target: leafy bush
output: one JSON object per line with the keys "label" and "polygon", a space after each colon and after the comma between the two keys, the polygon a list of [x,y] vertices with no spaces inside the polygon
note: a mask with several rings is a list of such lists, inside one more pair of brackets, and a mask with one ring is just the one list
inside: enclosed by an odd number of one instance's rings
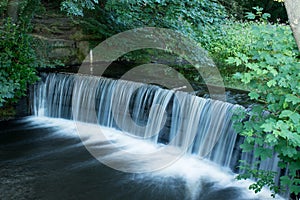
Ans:
{"label": "leafy bush", "polygon": [[4,13],[6,12],[8,3],[8,0],[2,0],[0,3],[0,17],[4,17]]}
{"label": "leafy bush", "polygon": [[18,17],[12,20],[11,18],[7,16],[10,13],[6,13],[9,5],[7,0],[0,3],[0,12],[3,17],[0,21],[0,64],[0,107],[17,102],[18,99],[26,94],[28,84],[31,84],[38,80],[37,71],[38,68],[50,67],[54,66],[50,62],[43,59],[37,52],[40,48],[36,39],[29,34],[31,30],[31,21],[36,13],[42,10],[41,1],[39,0],[30,0],[18,1],[18,4],[13,8],[16,8],[18,12]]}
{"label": "leafy bush", "polygon": [[41,59],[37,57],[35,52],[33,48],[34,42],[32,37],[26,33],[27,31],[24,26],[12,23],[11,19],[7,18],[3,23],[0,30],[0,82],[1,86],[0,91],[0,106],[2,106],[6,103],[12,103],[17,101],[21,97],[25,95],[27,90],[27,85],[35,82],[38,78],[36,74],[38,68],[47,66],[45,62]]}
{"label": "leafy bush", "polygon": [[[239,178],[246,178],[253,177],[258,180],[250,188],[258,192],[265,185],[269,186],[275,193],[286,191],[297,195],[300,191],[300,178],[299,174],[300,166],[300,116],[299,112],[300,108],[300,67],[299,52],[289,27],[285,25],[275,24],[269,24],[265,22],[259,23],[250,23],[251,29],[246,30],[251,36],[251,42],[246,45],[246,50],[239,48],[235,51],[233,56],[227,59],[228,64],[233,65],[243,70],[236,73],[234,77],[242,82],[249,87],[250,91],[249,95],[251,99],[257,100],[258,104],[254,105],[249,114],[250,116],[249,121],[243,122],[240,119],[246,115],[243,110],[237,114],[237,119],[235,126],[238,132],[246,138],[242,147],[244,152],[254,151],[254,155],[257,161],[256,165],[251,168],[244,166],[246,173]],[[273,155],[273,153],[277,154],[280,159],[279,167],[288,173],[280,176],[280,185],[276,187],[274,179],[270,179],[270,175],[258,170],[259,163],[264,160]]]}
{"label": "leafy bush", "polygon": [[[84,18],[79,18],[80,21],[85,34],[97,44],[100,42],[113,35],[130,29],[148,26],[167,28],[181,33],[187,37],[191,38],[201,44],[203,48],[208,47],[210,42],[215,35],[221,34],[221,25],[227,16],[226,9],[215,1],[203,0],[182,1],[178,0],[172,1],[161,0],[161,1],[154,0],[132,1],[123,1],[101,0],[91,9],[84,9]],[[144,61],[148,61],[155,57],[157,60],[166,61],[169,57],[168,52],[164,53],[152,50],[141,50],[126,54],[120,59],[127,60],[138,63],[143,63]],[[184,73],[186,76],[193,77],[193,79],[199,79],[199,75],[190,75],[189,70],[185,70],[188,74]],[[184,68],[187,66],[181,66]]]}
{"label": "leafy bush", "polygon": [[95,4],[99,3],[99,1],[97,0],[66,0],[61,3],[61,9],[65,11],[69,14],[77,16],[83,16],[83,11],[85,8],[88,9],[95,9]]}
{"label": "leafy bush", "polygon": [[270,21],[273,22],[279,22],[277,21],[283,22],[287,22],[288,20],[286,11],[283,2],[279,0],[263,0],[259,1],[255,0],[249,0],[245,1],[241,0],[234,0],[230,1],[222,0],[218,0],[226,9],[231,15],[240,20],[245,19],[246,19],[245,16],[246,12],[251,12],[253,7],[257,6],[261,8],[266,12],[271,14]]}
{"label": "leafy bush", "polygon": [[227,14],[224,7],[219,4],[215,1],[203,0],[196,0],[184,1],[176,0],[172,1],[162,0],[146,0],[140,1],[134,0],[136,1],[108,1],[106,4],[106,9],[112,12],[116,21],[124,23],[126,28],[129,29],[146,26],[151,26],[164,28],[168,28],[179,31],[187,37],[191,37],[195,40],[203,44],[208,41],[210,35],[209,32],[212,27],[217,28],[227,16]]}
{"label": "leafy bush", "polygon": [[[202,0],[194,0],[184,1],[176,0],[172,1],[162,0],[124,1],[102,0],[100,1],[90,0],[89,6],[85,4],[80,6],[76,0],[63,1],[62,9],[73,15],[83,15],[83,8],[90,8],[84,10],[84,18],[80,19],[83,21],[83,28],[93,35],[99,35],[98,38],[102,39],[123,31],[135,28],[148,26],[165,28],[169,28],[180,32],[189,37],[191,37],[202,44],[206,44],[211,38],[212,27],[215,32],[219,30],[220,25],[227,16],[225,8],[216,1]],[[81,11],[75,11],[79,9]]]}
{"label": "leafy bush", "polygon": [[226,20],[224,24],[223,24],[221,28],[222,32],[220,33],[214,33],[214,37],[210,41],[210,42],[206,44],[206,49],[209,51],[215,62],[221,71],[223,75],[228,76],[226,77],[231,77],[235,72],[244,70],[240,66],[238,67],[226,62],[229,57],[234,56],[239,53],[247,53],[250,49],[251,43],[255,40],[255,36],[251,32],[252,27],[253,23],[251,22],[237,22],[230,20]]}
{"label": "leafy bush", "polygon": [[[267,21],[270,17],[270,14],[266,13],[262,13],[263,9],[258,7],[252,7],[256,11],[255,13],[247,12],[246,17],[250,20],[256,20],[254,21],[236,21],[233,19],[226,19],[224,23],[220,26],[220,31],[216,32],[212,32],[212,35],[210,40],[205,46],[210,53],[221,72],[224,77],[226,84],[233,84],[237,82],[232,80],[232,75],[237,72],[242,72],[247,69],[242,65],[232,65],[232,63],[226,61],[230,57],[234,57],[237,55],[246,54],[251,50],[253,43],[260,40],[261,35],[254,33],[254,27],[258,27],[264,31],[268,31]],[[246,89],[248,87],[244,84],[245,85],[241,85],[242,89]],[[294,42],[290,44],[293,45]]]}

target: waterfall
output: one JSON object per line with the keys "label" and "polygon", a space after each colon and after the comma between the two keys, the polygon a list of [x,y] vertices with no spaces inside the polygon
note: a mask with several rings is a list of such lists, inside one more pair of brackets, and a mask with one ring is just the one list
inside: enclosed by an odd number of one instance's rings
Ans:
{"label": "waterfall", "polygon": [[[250,163],[256,163],[250,153],[241,153],[238,145],[237,136],[232,127],[231,117],[234,110],[241,106],[210,99],[206,99],[183,92],[163,89],[154,85],[150,85],[122,80],[115,80],[101,77],[73,74],[44,74],[44,80],[35,85],[34,92],[33,111],[36,116],[44,116],[57,118],[74,119],[78,121],[90,123],[116,129],[136,138],[149,141],[156,143],[162,143],[177,147],[182,149],[189,154],[193,154],[210,160],[222,166],[231,168],[235,170],[238,160],[242,158]],[[275,157],[267,161],[263,162],[260,167],[261,169],[278,171],[277,165],[278,159]]]}
{"label": "waterfall", "polygon": [[58,118],[75,119],[79,121],[96,124],[117,129],[130,134],[132,136],[158,143],[163,143],[175,146],[184,149],[187,153],[195,154],[201,157],[207,158],[220,165],[233,168],[237,160],[233,160],[233,156],[237,135],[233,130],[231,124],[231,119],[232,111],[239,106],[228,103],[215,100],[201,98],[184,92],[163,89],[157,86],[121,80],[116,80],[93,76],[65,74],[47,74],[44,80],[35,85],[34,94],[33,110],[35,115]]}

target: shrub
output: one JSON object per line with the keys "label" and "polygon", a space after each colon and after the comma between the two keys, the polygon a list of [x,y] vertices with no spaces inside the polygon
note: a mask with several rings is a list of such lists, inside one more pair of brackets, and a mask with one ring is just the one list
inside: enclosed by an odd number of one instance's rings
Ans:
{"label": "shrub", "polygon": [[0,82],[1,86],[0,91],[0,107],[7,103],[13,103],[26,94],[28,84],[31,84],[38,80],[37,72],[37,68],[40,68],[48,66],[45,61],[37,57],[36,53],[33,48],[34,44],[33,38],[27,33],[27,29],[23,26],[19,24],[12,23],[11,18],[6,18],[8,19],[4,20],[0,30]]}
{"label": "shrub", "polygon": [[[246,171],[240,178],[246,178],[253,177],[257,179],[256,183],[252,184],[250,188],[257,192],[261,190],[264,185],[269,186],[275,193],[280,192],[289,192],[297,195],[300,191],[300,178],[299,174],[300,166],[300,116],[299,112],[300,108],[300,67],[299,52],[289,27],[281,24],[271,24],[264,22],[251,24],[250,34],[251,42],[247,47],[247,51],[239,49],[233,55],[227,59],[228,64],[244,69],[234,75],[235,78],[248,86],[250,90],[249,97],[258,102],[249,113],[250,117],[249,121],[243,123],[241,119],[246,113],[237,113],[236,118],[235,127],[240,134],[246,138],[242,147],[245,152],[253,151],[257,164],[251,168],[243,166]],[[268,175],[257,168],[260,162],[275,154],[280,158],[279,167],[288,172],[284,175],[280,174],[280,185],[276,186],[274,180]]]}
{"label": "shrub", "polygon": [[107,10],[113,13],[115,20],[124,24],[127,29],[129,29],[146,26],[151,26],[164,28],[168,28],[179,31],[186,36],[188,36],[201,43],[205,43],[210,35],[209,32],[211,27],[219,27],[219,26],[227,16],[227,14],[224,7],[219,4],[215,1],[203,0],[196,0],[184,1],[176,0],[172,1],[162,0],[148,0],[138,1],[108,1],[105,6]]}

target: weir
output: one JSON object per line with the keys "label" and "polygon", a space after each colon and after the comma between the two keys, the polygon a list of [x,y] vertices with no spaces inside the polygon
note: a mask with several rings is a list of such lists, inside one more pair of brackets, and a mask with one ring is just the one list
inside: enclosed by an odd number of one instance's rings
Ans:
{"label": "weir", "polygon": [[[43,80],[34,86],[33,111],[35,116],[71,119],[92,124],[98,124],[102,126],[119,130],[126,134],[138,139],[160,144],[170,145],[183,150],[188,154],[195,155],[202,159],[207,159],[221,166],[230,168],[234,171],[237,171],[236,166],[241,158],[253,164],[256,162],[251,153],[242,153],[239,147],[241,140],[233,130],[231,118],[233,111],[241,106],[215,100],[202,98],[194,95],[179,91],[166,90],[154,85],[150,85],[122,80],[115,80],[102,77],[91,76],[87,75],[53,73],[51,74],[44,74]],[[278,171],[277,165],[278,159],[275,157],[264,162],[259,167],[260,169]]]}

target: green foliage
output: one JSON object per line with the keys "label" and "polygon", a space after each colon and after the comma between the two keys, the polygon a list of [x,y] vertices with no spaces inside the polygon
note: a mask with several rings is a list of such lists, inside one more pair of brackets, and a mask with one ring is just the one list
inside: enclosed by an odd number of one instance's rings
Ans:
{"label": "green foliage", "polygon": [[253,7],[259,7],[263,9],[266,12],[271,14],[270,19],[271,22],[279,22],[277,21],[283,22],[287,22],[288,20],[286,11],[283,3],[279,1],[273,0],[259,0],[261,1],[253,0],[249,0],[245,1],[241,0],[234,0],[230,1],[222,0],[218,0],[226,9],[231,15],[240,20],[244,20],[247,13],[251,12]]}
{"label": "green foliage", "polygon": [[[115,34],[131,29],[148,26],[167,28],[181,33],[185,36],[194,40],[200,44],[203,48],[209,47],[211,40],[217,35],[221,34],[221,25],[227,16],[226,9],[215,1],[203,0],[182,1],[178,0],[170,1],[162,0],[124,1],[102,0],[91,9],[83,9],[84,17],[79,19],[84,32],[90,39],[93,43],[91,47],[98,43]],[[151,62],[158,60],[168,62],[169,56],[168,52],[164,53],[157,51],[148,49],[128,53],[119,60],[125,60],[137,63],[142,63],[146,61]],[[184,65],[180,71],[184,71],[183,74],[194,80],[199,80],[199,74],[193,75],[189,65]],[[171,62],[168,64],[176,64]]]}
{"label": "green foliage", "polygon": [[225,61],[230,57],[231,61],[235,63],[235,59],[234,55],[238,54],[242,57],[249,49],[249,47],[253,40],[255,40],[254,36],[251,33],[251,28],[252,24],[249,22],[241,23],[243,22],[235,22],[231,20],[225,20],[225,23],[221,26],[222,33],[215,33],[215,37],[214,37],[206,44],[206,48],[210,53],[216,64],[220,69],[222,74],[228,77],[231,77],[231,75],[238,71],[242,71],[243,68],[235,66],[229,63]]}
{"label": "green foliage", "polygon": [[17,101],[20,97],[26,95],[27,85],[35,82],[38,78],[36,74],[36,69],[47,66],[45,62],[36,56],[36,54],[33,48],[33,38],[27,34],[27,30],[21,25],[12,23],[9,17],[4,21],[2,26],[0,30],[0,73],[0,107],[7,103],[12,103]]}
{"label": "green foliage", "polygon": [[23,1],[19,1],[18,12],[19,17],[19,21],[18,24],[23,26],[23,29],[27,29],[29,31],[31,27],[31,22],[34,17],[35,14],[42,11],[43,10],[43,6],[41,4],[41,0],[21,0]]}
{"label": "green foliage", "polygon": [[246,16],[245,17],[250,20],[253,20],[257,18],[262,21],[264,21],[269,20],[267,19],[271,17],[272,16],[268,13],[263,13],[262,10],[263,12],[263,8],[257,6],[252,8],[256,11],[256,13],[250,12],[246,12]]}
{"label": "green foliage", "polygon": [[213,27],[216,31],[219,26],[227,16],[226,12],[223,6],[214,1],[204,0],[196,0],[184,1],[176,0],[172,1],[162,0],[148,0],[138,1],[107,1],[105,6],[107,10],[111,11],[116,21],[123,23],[126,28],[129,29],[140,27],[149,26],[167,28],[169,28],[180,32],[186,36],[194,39],[204,45],[209,40],[211,35],[210,32]]}
{"label": "green foliage", "polygon": [[[264,13],[262,8],[257,7],[253,7],[254,13],[246,13],[247,18],[252,21],[235,21],[232,19],[228,19],[224,21],[220,28],[219,32],[213,32],[211,38],[207,43],[205,47],[210,53],[214,60],[216,64],[219,68],[224,77],[226,84],[231,84],[235,82],[230,78],[233,74],[247,70],[246,66],[240,64],[246,61],[248,52],[251,51],[252,46],[254,42],[260,40],[261,36],[255,29],[259,28],[261,31],[268,32],[269,27],[267,22],[270,17],[270,13]],[[295,45],[294,44],[293,37],[290,41],[291,46]],[[240,86],[244,87],[241,89],[249,89],[246,85]]]}
{"label": "green foliage", "polygon": [[[117,33],[125,31],[130,29],[148,26],[172,29],[196,41],[204,48],[209,48],[211,40],[221,34],[221,26],[227,16],[227,14],[223,6],[222,6],[215,1],[203,0],[182,1],[178,0],[170,1],[162,0],[124,1],[102,0],[92,9],[84,9],[84,18],[81,18],[81,24],[84,30],[85,34],[90,35],[97,43]],[[121,58],[139,63],[146,60],[150,60],[153,56],[158,55],[162,61],[167,58],[167,54],[156,53],[152,51],[146,50],[133,52]],[[190,76],[194,79],[199,79],[199,76]],[[184,74],[189,76],[189,74]]]}
{"label": "green foliage", "polygon": [[65,11],[70,15],[81,16],[83,16],[83,11],[85,8],[90,9],[95,9],[95,4],[99,3],[98,2],[98,0],[66,0],[61,3],[61,9]]}
{"label": "green foliage", "polygon": [[[256,191],[254,192],[256,193],[262,190],[263,187],[267,186],[276,193],[280,192],[279,191],[279,187],[274,185],[274,179],[276,175],[276,172],[265,170],[260,170],[258,169],[259,165],[259,162],[253,163],[255,164],[250,165],[244,161],[241,161],[241,164],[240,169],[245,171],[245,173],[238,176],[237,179],[240,180],[249,178],[254,176],[255,177],[257,178],[257,181],[249,186],[249,189]],[[272,194],[273,197],[275,197],[275,194]]]}
{"label": "green foliage", "polygon": [[113,13],[107,10],[106,10],[104,6],[105,2],[101,1],[101,3],[99,0],[99,4],[96,5],[92,10],[87,8],[84,12],[84,16],[83,18],[79,18],[80,24],[85,34],[90,36],[92,37],[91,39],[96,41],[96,45],[101,41],[115,34],[123,31],[127,29],[123,23],[121,23],[114,18]]}
{"label": "green foliage", "polygon": [[[248,121],[244,122],[238,119],[235,123],[237,131],[246,138],[242,147],[244,151],[253,151],[258,163],[273,155],[273,149],[280,159],[280,168],[287,170],[287,174],[280,177],[280,186],[276,186],[274,182],[265,173],[254,166],[251,168],[244,166],[246,173],[238,178],[246,178],[253,177],[259,180],[250,187],[257,192],[261,190],[262,186],[268,186],[276,193],[288,189],[290,193],[300,194],[300,178],[299,174],[300,166],[300,116],[299,112],[300,108],[300,68],[299,53],[289,26],[277,24],[269,24],[265,22],[258,23],[250,23],[251,42],[247,45],[247,49],[235,52],[233,56],[227,59],[228,64],[233,65],[244,70],[236,73],[234,77],[248,86],[251,91],[248,96],[258,102],[249,113],[250,117]],[[241,113],[236,114],[238,117]],[[245,116],[244,112],[241,116]]]}
{"label": "green foliage", "polygon": [[15,21],[8,17],[6,12],[8,8],[8,1],[4,1],[0,3],[0,10],[3,17],[0,21],[1,26],[0,29],[0,84],[0,107],[4,106],[8,106],[17,101],[18,99],[26,94],[28,84],[31,84],[38,80],[37,71],[38,68],[50,67],[54,66],[44,59],[36,52],[40,47],[36,39],[29,35],[31,28],[31,21],[36,13],[42,10],[41,1],[39,0],[25,0],[23,1],[19,1],[15,8],[18,9],[18,19]]}
{"label": "green foliage", "polygon": [[8,0],[2,0],[0,3],[0,17],[4,17],[4,15],[7,10]]}
{"label": "green foliage", "polygon": [[23,25],[24,27],[29,26],[31,21],[33,18],[35,13],[41,11],[43,7],[42,8],[41,1],[39,0],[26,0],[12,1],[11,5],[9,2],[9,0],[2,0],[0,3],[0,17],[1,15],[0,21],[2,22],[4,18],[11,17],[13,16],[7,16],[9,15],[8,10],[9,7],[13,5],[13,8],[17,10],[17,18],[19,19],[14,19],[19,21],[18,23]]}
{"label": "green foliage", "polygon": [[[191,0],[187,1],[173,0],[175,1],[159,0],[127,1],[125,0],[121,1],[107,0],[97,1],[88,1],[90,5],[80,3],[83,1],[70,0],[62,2],[62,9],[66,9],[68,13],[75,15],[86,15],[83,19],[82,17],[84,28],[94,35],[100,34],[99,38],[107,37],[120,32],[135,28],[148,26],[165,28],[169,28],[181,32],[186,36],[190,37],[204,45],[211,37],[212,28],[216,31],[218,31],[220,25],[227,16],[226,9],[215,1],[205,0]],[[66,4],[72,4],[72,6],[63,6]],[[80,11],[76,11],[78,7]]]}

